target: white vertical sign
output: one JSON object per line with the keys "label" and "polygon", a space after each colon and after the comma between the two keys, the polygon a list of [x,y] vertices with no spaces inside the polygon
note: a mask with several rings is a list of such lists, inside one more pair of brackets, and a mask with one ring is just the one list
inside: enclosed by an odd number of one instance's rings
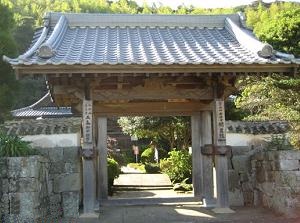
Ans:
{"label": "white vertical sign", "polygon": [[215,102],[215,118],[216,138],[216,142],[218,145],[222,145],[226,143],[226,136],[225,117],[225,113],[224,104],[224,100],[220,99],[216,99]]}
{"label": "white vertical sign", "polygon": [[91,100],[83,100],[83,141],[84,147],[89,146],[87,147],[91,147],[93,142],[93,125],[92,127],[93,121],[93,101]]}

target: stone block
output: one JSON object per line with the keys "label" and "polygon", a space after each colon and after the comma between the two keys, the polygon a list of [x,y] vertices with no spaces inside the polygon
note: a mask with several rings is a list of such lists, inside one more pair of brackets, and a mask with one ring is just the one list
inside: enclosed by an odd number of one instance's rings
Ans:
{"label": "stone block", "polygon": [[39,153],[41,156],[49,158],[49,148],[35,148]]}
{"label": "stone block", "polygon": [[34,210],[38,207],[40,206],[39,192],[27,192],[25,193],[11,193],[10,196],[10,209],[12,214],[19,214],[23,216],[34,217],[35,217],[37,213]]}
{"label": "stone block", "polygon": [[4,194],[9,192],[9,180],[7,178],[3,178],[1,179],[0,177],[0,194]]}
{"label": "stone block", "polygon": [[10,178],[29,177],[38,178],[39,176],[39,172],[41,164],[39,161],[40,157],[41,156],[31,156],[29,157],[14,157],[8,158],[8,177]]}
{"label": "stone block", "polygon": [[244,206],[253,206],[254,202],[254,195],[253,191],[246,191],[248,192],[243,192],[244,202]]}
{"label": "stone block", "polygon": [[234,156],[232,159],[233,169],[237,171],[247,171],[251,169],[251,168],[250,164],[251,165],[250,161],[249,156],[242,155],[240,156]]}
{"label": "stone block", "polygon": [[243,183],[242,186],[242,191],[247,192],[245,191],[251,192],[249,191],[253,191],[253,187],[251,183],[247,182],[248,183]]}
{"label": "stone block", "polygon": [[235,156],[246,155],[250,152],[251,148],[247,146],[232,146],[232,152],[233,156]]}
{"label": "stone block", "polygon": [[69,174],[59,175],[56,177],[54,179],[53,191],[56,193],[62,192],[75,191],[79,191],[81,187],[80,186],[80,174],[78,173],[72,173],[74,174]]}
{"label": "stone block", "polygon": [[41,187],[41,185],[37,178],[20,178],[16,179],[12,178],[9,181],[9,192],[15,193],[16,192],[22,192],[20,193],[27,192],[39,192],[39,190]]}
{"label": "stone block", "polygon": [[0,192],[0,217],[2,213],[3,214],[8,214],[10,209],[9,204],[9,194],[1,194]]}
{"label": "stone block", "polygon": [[5,178],[7,177],[8,167],[7,162],[8,164],[7,159],[8,158],[0,158],[0,180],[1,178]]}
{"label": "stone block", "polygon": [[50,148],[49,151],[49,158],[51,162],[56,162],[63,161],[63,148]]}
{"label": "stone block", "polygon": [[279,186],[285,186],[293,188],[299,186],[300,186],[300,185],[297,180],[297,178],[296,171],[274,171],[274,182]]}
{"label": "stone block", "polygon": [[234,191],[237,189],[240,189],[240,179],[239,175],[237,171],[229,170],[228,173],[228,179],[229,187],[229,191],[233,192]]}
{"label": "stone block", "polygon": [[241,171],[239,172],[240,182],[243,183],[248,182],[249,181],[249,177],[247,172]]}
{"label": "stone block", "polygon": [[275,180],[275,172],[277,171],[268,171],[266,172],[267,182],[274,182]]}
{"label": "stone block", "polygon": [[65,163],[64,166],[64,172],[69,174],[70,173],[79,173],[80,171],[80,163],[78,162],[74,162],[76,163]]}
{"label": "stone block", "polygon": [[279,161],[275,162],[275,169],[278,170],[298,170],[296,171],[300,170],[300,164],[299,160],[277,160]]}
{"label": "stone block", "polygon": [[244,206],[244,197],[242,191],[238,189],[237,189],[233,191],[230,191],[229,194],[229,205],[232,206]]}
{"label": "stone block", "polygon": [[67,148],[63,148],[63,151],[64,161],[70,163],[74,163],[79,162],[80,157],[79,154],[79,147],[65,147]]}
{"label": "stone block", "polygon": [[61,174],[65,172],[64,169],[64,165],[66,164],[62,161],[58,162],[51,162],[50,164],[49,173],[52,174]]}
{"label": "stone block", "polygon": [[262,168],[257,168],[256,173],[256,179],[257,183],[263,183],[267,181],[267,176],[266,171]]}
{"label": "stone block", "polygon": [[253,157],[251,158],[259,161],[261,161],[265,160],[265,156],[264,152],[260,152],[262,151],[255,153]]}
{"label": "stone block", "polygon": [[49,195],[49,200],[50,204],[56,204],[61,203],[61,194],[54,194],[50,196]]}
{"label": "stone block", "polygon": [[284,150],[282,151],[276,151],[278,159],[283,160],[300,160],[300,151],[298,150]]}
{"label": "stone block", "polygon": [[79,215],[79,192],[63,192],[62,195],[62,202],[63,216],[66,217],[78,217]]}
{"label": "stone block", "polygon": [[258,185],[257,186],[257,187],[264,195],[272,197],[274,193],[275,189],[275,183],[267,182],[263,182],[265,183],[262,183]]}

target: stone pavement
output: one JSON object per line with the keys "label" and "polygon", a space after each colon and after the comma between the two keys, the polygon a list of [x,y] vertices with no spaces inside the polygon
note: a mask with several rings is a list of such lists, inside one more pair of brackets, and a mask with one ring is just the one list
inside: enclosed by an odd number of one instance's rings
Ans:
{"label": "stone pavement", "polygon": [[[154,201],[159,199],[166,200],[178,197],[179,201],[188,198],[192,198],[191,194],[179,194],[176,192],[169,190],[151,190],[151,186],[149,190],[125,191],[120,191],[110,198],[108,204],[100,207],[100,210],[98,214],[87,216],[82,216],[79,220],[80,223],[300,223],[300,219],[287,219],[286,217],[276,215],[270,211],[262,208],[244,207],[233,208],[236,212],[233,214],[217,214],[211,211],[211,208],[205,208],[200,206],[199,202],[186,202],[170,203],[167,205],[160,201],[160,204],[154,205],[149,202],[143,204],[138,201],[145,200],[150,200]],[[130,185],[134,186],[134,183],[145,186],[157,183],[158,179],[165,179],[161,181],[161,185],[165,185],[168,181],[161,175],[133,174],[127,174],[120,177],[116,182],[117,184]],[[125,205],[123,201],[126,199],[133,202],[128,205]],[[140,178],[144,178],[143,182]]]}
{"label": "stone pavement", "polygon": [[278,216],[268,210],[260,208],[252,208],[248,207],[232,208],[237,212],[233,214],[215,214],[210,209],[198,207],[200,205],[174,205],[170,206],[144,206],[110,207],[102,207],[100,211],[100,217],[94,216],[94,218],[81,218],[79,222],[82,223],[300,223],[300,218],[296,219],[288,219],[282,216]]}
{"label": "stone pavement", "polygon": [[130,186],[141,187],[145,186],[149,187],[153,186],[154,187],[167,187],[172,186],[171,182],[169,178],[166,174],[139,174],[133,173],[135,174],[120,174],[120,175],[114,182],[114,186]]}

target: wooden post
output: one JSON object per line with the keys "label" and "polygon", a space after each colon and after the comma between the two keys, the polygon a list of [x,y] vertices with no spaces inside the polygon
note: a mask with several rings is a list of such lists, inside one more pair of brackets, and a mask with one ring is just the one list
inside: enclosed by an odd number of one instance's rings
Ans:
{"label": "wooden post", "polygon": [[191,120],[192,140],[192,164],[193,182],[194,196],[203,198],[202,197],[203,179],[202,180],[203,172],[202,165],[201,144],[201,140],[200,123],[201,121],[200,112],[199,115],[195,115],[191,116]]}
{"label": "wooden post", "polygon": [[92,213],[94,212],[94,208],[96,196],[96,188],[95,171],[95,167],[93,157],[94,159],[93,138],[93,101],[89,100],[83,100],[83,146],[82,150],[83,168],[83,209],[84,214]]}
{"label": "wooden post", "polygon": [[[228,170],[227,155],[215,155],[216,178],[217,182],[217,207],[213,211],[217,213],[234,213],[229,207],[229,195],[228,174]],[[215,99],[214,102],[214,111],[213,109],[214,117],[213,115],[214,121],[214,143],[215,147],[226,147],[226,133],[225,120],[225,116],[224,99]]]}
{"label": "wooden post", "polygon": [[99,165],[98,169],[99,173],[98,179],[99,195],[99,201],[108,199],[108,193],[107,164],[107,118],[105,117],[99,117],[98,120],[98,144],[97,146],[99,158]]}
{"label": "wooden post", "polygon": [[[214,192],[213,171],[213,157],[208,155],[203,155],[202,153],[203,165],[203,196],[205,200],[205,205],[209,205],[213,203],[214,196]],[[212,144],[212,134],[211,111],[204,111],[200,113],[202,117],[201,120],[202,120],[201,124],[202,140],[202,146],[210,144]]]}

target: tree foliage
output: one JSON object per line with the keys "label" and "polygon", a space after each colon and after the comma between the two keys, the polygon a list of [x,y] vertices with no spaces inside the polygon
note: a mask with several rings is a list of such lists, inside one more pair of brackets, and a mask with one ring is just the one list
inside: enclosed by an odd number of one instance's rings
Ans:
{"label": "tree foliage", "polygon": [[[286,120],[290,122],[292,129],[291,133],[292,135],[291,140],[294,146],[300,148],[300,79],[299,75],[294,77],[289,77],[278,74],[273,74],[267,77],[257,76],[252,76],[241,79],[238,83],[241,93],[236,99],[235,103],[237,107],[245,110],[250,115],[245,119],[252,120]],[[253,28],[256,35],[263,41],[270,43],[275,49],[294,54],[300,56],[300,5],[293,3],[274,3],[267,9],[260,4],[255,8],[250,8],[246,9],[247,15],[247,24]]]}
{"label": "tree foliage", "polygon": [[190,117],[177,117],[173,116],[171,117],[124,117],[120,118],[118,122],[122,128],[123,132],[124,132],[130,135],[134,135],[140,138],[149,138],[157,142],[161,139],[167,140],[170,149],[176,148],[181,149],[187,149],[189,145],[190,141]]}
{"label": "tree foliage", "polygon": [[[9,115],[9,112],[13,105],[14,101],[15,93],[14,89],[16,89],[17,85],[15,78],[9,65],[4,62],[0,59],[0,123]],[[14,26],[13,14],[9,6],[8,2],[4,1],[0,1],[0,56],[4,55],[15,56],[16,54],[16,46],[12,36],[12,29]]]}

